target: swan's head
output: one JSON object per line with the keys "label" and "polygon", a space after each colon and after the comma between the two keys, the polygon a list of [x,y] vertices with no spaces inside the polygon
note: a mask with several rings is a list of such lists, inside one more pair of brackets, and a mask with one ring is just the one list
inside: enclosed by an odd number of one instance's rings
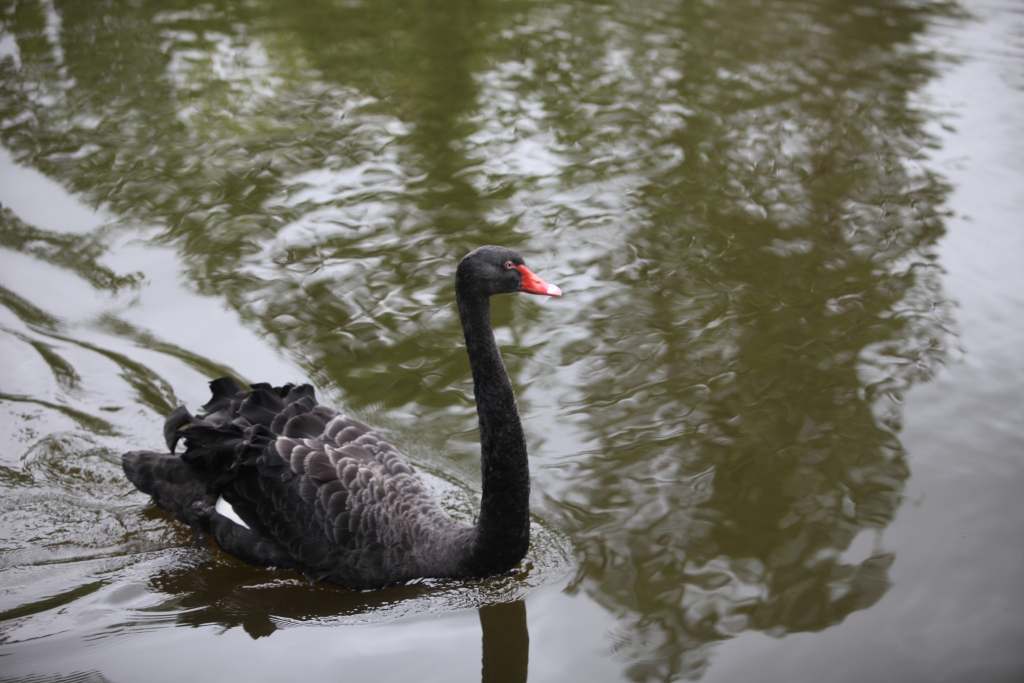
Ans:
{"label": "swan's head", "polygon": [[561,296],[561,290],[557,286],[546,283],[527,268],[521,256],[514,250],[497,246],[484,246],[476,249],[465,256],[458,265],[456,276],[456,287],[466,293],[470,292],[487,296],[502,293],[522,292],[555,297]]}

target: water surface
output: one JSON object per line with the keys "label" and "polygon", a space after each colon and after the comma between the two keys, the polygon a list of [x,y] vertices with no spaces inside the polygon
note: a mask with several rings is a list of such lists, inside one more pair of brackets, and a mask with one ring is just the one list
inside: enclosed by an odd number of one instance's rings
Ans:
{"label": "water surface", "polygon": [[[271,681],[295,674],[363,680],[614,681],[1017,681],[1024,673],[1022,576],[1024,347],[1021,216],[1024,212],[1024,11],[1013,2],[727,0],[722,2],[275,2],[76,2],[8,0],[0,11],[0,680],[176,681],[220,675]],[[375,426],[422,470],[453,515],[472,521],[480,486],[476,418],[452,283],[457,258],[485,242],[519,248],[531,268],[566,292],[558,301],[506,296],[493,301],[496,331],[517,394],[532,455],[534,531],[530,554],[514,574],[478,582],[430,582],[359,594],[235,562],[156,509],[122,477],[120,453],[159,446],[161,417],[178,404],[202,405],[208,380],[227,373],[245,381],[313,381],[322,399]]]}

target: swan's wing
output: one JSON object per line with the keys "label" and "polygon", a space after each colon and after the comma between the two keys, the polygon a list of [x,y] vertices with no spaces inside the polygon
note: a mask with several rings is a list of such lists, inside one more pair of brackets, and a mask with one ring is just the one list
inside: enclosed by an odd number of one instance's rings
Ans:
{"label": "swan's wing", "polygon": [[[249,393],[241,390],[230,380],[211,383],[214,395],[201,416],[177,415],[173,434],[186,437],[186,449],[181,458],[202,474],[211,492],[227,501],[246,526],[241,526],[211,509],[211,531],[222,548],[250,562],[301,568],[316,579],[329,575],[331,581],[362,588],[416,577],[424,545],[452,530],[454,523],[434,499],[406,459],[396,449],[365,424],[317,403],[312,387],[255,385]],[[286,550],[291,562],[283,561],[277,546]]]}
{"label": "swan's wing", "polygon": [[391,571],[415,564],[415,542],[428,532],[423,522],[445,516],[404,457],[365,424],[344,416],[337,416],[327,423],[319,437],[298,436],[310,423],[292,417],[284,434],[266,448],[255,464],[258,477],[242,476],[238,482],[244,486],[258,485],[258,490],[248,489],[248,499],[263,497],[256,507],[261,523],[305,565],[358,575],[377,575],[392,581]]}

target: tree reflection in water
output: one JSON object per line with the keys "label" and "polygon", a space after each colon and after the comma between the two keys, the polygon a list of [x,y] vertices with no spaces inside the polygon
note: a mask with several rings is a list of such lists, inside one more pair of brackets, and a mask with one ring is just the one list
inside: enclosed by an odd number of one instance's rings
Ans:
{"label": "tree reflection in water", "polygon": [[[941,205],[948,187],[918,163],[930,141],[908,99],[935,63],[909,46],[935,7],[866,4],[814,3],[801,12],[779,13],[755,3],[662,5],[617,34],[622,82],[630,81],[635,119],[672,124],[650,126],[631,137],[630,157],[615,156],[617,143],[606,144],[609,167],[631,165],[636,185],[620,247],[583,263],[611,286],[594,286],[589,307],[578,319],[590,336],[564,349],[583,366],[581,424],[595,441],[589,455],[564,468],[563,501],[585,559],[573,584],[622,618],[615,645],[634,681],[697,678],[708,664],[708,645],[752,628],[774,635],[824,629],[883,596],[894,557],[879,544],[851,559],[845,555],[857,534],[879,532],[892,521],[909,473],[899,438],[901,394],[914,382],[929,378],[945,354],[949,307],[939,288],[934,246],[943,232]],[[651,26],[672,37],[649,49]]]}

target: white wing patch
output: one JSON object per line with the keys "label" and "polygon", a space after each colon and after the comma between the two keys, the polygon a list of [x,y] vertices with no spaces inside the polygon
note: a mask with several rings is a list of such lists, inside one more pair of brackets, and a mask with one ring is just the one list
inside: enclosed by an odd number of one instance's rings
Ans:
{"label": "white wing patch", "polygon": [[216,512],[235,523],[247,529],[251,529],[238,515],[230,504],[221,495],[217,501],[215,507]]}

